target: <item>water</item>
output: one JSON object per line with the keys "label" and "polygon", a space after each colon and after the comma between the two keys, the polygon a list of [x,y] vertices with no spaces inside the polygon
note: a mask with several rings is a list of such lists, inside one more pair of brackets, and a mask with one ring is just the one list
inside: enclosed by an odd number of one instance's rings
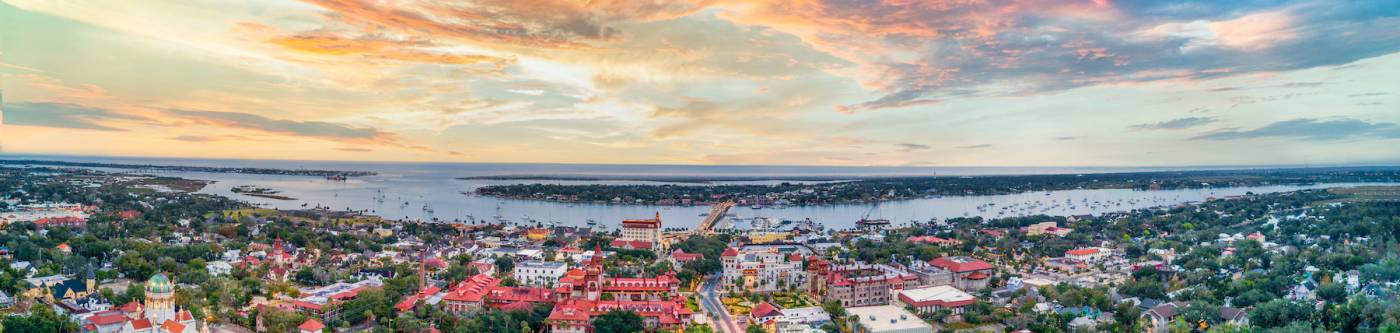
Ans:
{"label": "water", "polygon": [[[128,158],[6,155],[0,158],[58,160],[102,163],[375,171],[380,175],[331,182],[320,177],[191,172],[163,172],[159,175],[217,181],[200,191],[282,209],[324,206],[334,209],[367,210],[372,214],[392,219],[496,222],[496,216],[514,222],[583,226],[591,219],[613,229],[621,219],[646,218],[659,213],[667,227],[695,227],[710,207],[586,204],[504,199],[471,195],[477,187],[495,184],[532,183],[585,184],[629,184],[661,182],[621,181],[460,180],[456,177],[512,175],[608,176],[646,175],[651,176],[698,176],[831,177],[1012,174],[1075,173],[1174,170],[1167,168],[953,168],[730,166],[632,165],[396,163]],[[1351,184],[1321,184],[1305,186],[1283,185],[1225,188],[1149,191],[1117,189],[1056,191],[984,196],[951,196],[869,204],[767,208],[735,207],[730,212],[741,218],[760,217],[798,219],[810,218],[831,228],[848,228],[865,215],[888,219],[897,224],[935,219],[978,216],[988,218],[1043,214],[1050,215],[1099,214],[1201,201],[1214,197],[1355,185]],[[296,200],[279,200],[235,194],[230,189],[243,185],[272,188]],[[724,182],[770,184],[780,180]]]}

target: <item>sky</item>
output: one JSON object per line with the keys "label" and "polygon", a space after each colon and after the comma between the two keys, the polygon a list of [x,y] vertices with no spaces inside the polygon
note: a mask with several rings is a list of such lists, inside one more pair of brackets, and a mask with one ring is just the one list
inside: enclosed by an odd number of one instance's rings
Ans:
{"label": "sky", "polygon": [[0,116],[0,153],[263,159],[483,162],[945,166],[1134,166],[1398,163],[1400,153],[1400,3],[1393,1],[752,0],[562,0],[416,1],[328,0],[160,1],[0,0]]}

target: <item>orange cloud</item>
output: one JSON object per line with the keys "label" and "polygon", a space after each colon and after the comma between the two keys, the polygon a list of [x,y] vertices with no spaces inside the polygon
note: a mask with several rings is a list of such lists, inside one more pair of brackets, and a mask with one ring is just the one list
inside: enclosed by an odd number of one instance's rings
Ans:
{"label": "orange cloud", "polygon": [[363,38],[351,39],[329,33],[312,33],[293,36],[271,38],[269,42],[290,50],[314,54],[338,56],[360,56],[379,59],[413,62],[447,64],[466,64],[489,63],[499,67],[514,63],[513,59],[481,55],[465,55],[427,52],[415,49],[415,47],[426,46],[425,42],[403,42],[372,38]]}

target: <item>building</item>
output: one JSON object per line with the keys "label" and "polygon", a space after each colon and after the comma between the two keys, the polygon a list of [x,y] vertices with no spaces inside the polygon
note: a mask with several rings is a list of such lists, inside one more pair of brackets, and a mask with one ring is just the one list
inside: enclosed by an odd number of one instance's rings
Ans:
{"label": "building", "polygon": [[933,333],[932,326],[925,322],[916,315],[896,306],[886,305],[879,306],[855,307],[845,309],[848,313],[847,319],[853,333]]}
{"label": "building", "polygon": [[689,262],[691,262],[704,259],[704,255],[697,253],[687,253],[680,249],[675,249],[668,258],[668,259],[674,268],[679,269]]}
{"label": "building", "polygon": [[1065,257],[1069,259],[1087,263],[1096,262],[1109,256],[1108,251],[1100,248],[1082,248],[1080,249],[1075,249],[1067,251],[1066,250]]}
{"label": "building", "polygon": [[382,288],[383,284],[377,277],[352,283],[340,282],[317,288],[304,289],[300,290],[301,297],[290,302],[294,310],[310,317],[316,318],[323,323],[337,323],[341,317],[340,309],[337,305],[355,298],[361,292],[366,290]]}
{"label": "building", "polygon": [[0,290],[0,310],[7,309],[14,305],[14,299]]}
{"label": "building", "polygon": [[831,266],[825,276],[823,283],[812,283],[819,289],[815,290],[814,294],[822,295],[824,301],[839,301],[843,306],[850,307],[881,305],[889,305],[892,299],[891,292],[904,289],[906,285],[911,286],[916,284],[919,280],[917,276],[887,265],[872,265],[856,264]]}
{"label": "building", "polygon": [[1058,237],[1063,237],[1074,230],[1070,228],[1059,228],[1056,222],[1051,221],[1049,222],[1037,223],[1026,227],[1026,234],[1029,236],[1044,235],[1054,235]]}
{"label": "building", "polygon": [[931,260],[929,264],[938,268],[949,271],[953,273],[953,285],[961,290],[976,291],[983,289],[987,287],[988,281],[994,272],[995,267],[988,263],[968,257],[962,256],[951,256]]}
{"label": "building", "polygon": [[305,322],[298,326],[298,333],[320,333],[325,329],[325,325],[321,322],[315,319],[309,319],[305,321]]}
{"label": "building", "polygon": [[[1189,302],[1179,302],[1162,303],[1146,311],[1142,314],[1143,318],[1147,319],[1150,332],[1160,333],[1164,332],[1168,332],[1168,327],[1173,320],[1179,315],[1182,309],[1190,305]],[[1247,312],[1241,309],[1229,307],[1220,307],[1220,322],[1242,326],[1249,326],[1249,321]]]}
{"label": "building", "polygon": [[19,295],[29,300],[40,300],[52,304],[67,300],[75,300],[84,298],[96,291],[95,280],[91,275],[85,279],[71,278],[60,275],[42,277],[25,279],[25,290]]}
{"label": "building", "polygon": [[897,299],[899,303],[912,308],[920,314],[926,314],[946,309],[955,314],[961,314],[963,307],[975,303],[976,299],[974,296],[948,285],[942,285],[912,289],[908,289],[900,291]]}
{"label": "building", "polygon": [[807,273],[803,267],[803,257],[796,254],[785,254],[776,247],[755,247],[742,250],[728,248],[722,253],[721,260],[723,272],[722,287],[727,291],[735,291],[742,290],[756,292],[772,292],[800,288],[807,283]]}
{"label": "building", "polygon": [[229,263],[225,261],[211,261],[206,264],[206,270],[210,276],[220,276],[229,274],[232,272],[233,266]]}
{"label": "building", "polygon": [[830,314],[820,307],[814,306],[813,307],[793,308],[780,310],[782,315],[776,326],[779,331],[796,331],[795,326],[804,327],[813,330],[819,329],[825,324],[831,323],[832,320]]}
{"label": "building", "polygon": [[557,284],[559,279],[565,274],[568,268],[566,264],[561,262],[539,261],[525,261],[516,264],[513,274],[516,281],[522,285],[527,286],[538,286],[551,287]]}
{"label": "building", "polygon": [[[586,333],[592,330],[591,317],[615,310],[623,310],[635,312],[642,317],[644,326],[650,331],[676,331],[684,328],[691,322],[693,313],[686,305],[685,297],[679,293],[680,281],[672,273],[650,278],[616,278],[608,276],[603,266],[603,255],[594,255],[584,267],[567,272],[554,289],[556,304],[546,322],[550,332],[569,333]],[[595,248],[594,252],[601,254],[601,249]]]}
{"label": "building", "polygon": [[749,318],[748,317],[750,325],[757,325],[771,330],[776,327],[777,321],[783,317],[782,312],[768,302],[762,302],[750,309]]}
{"label": "building", "polygon": [[163,274],[157,273],[144,283],[146,300],[142,303],[133,302],[114,309],[97,312],[89,316],[80,323],[83,332],[111,333],[193,333],[205,331],[204,323],[195,319],[190,312],[176,307],[175,302],[175,284]]}
{"label": "building", "polygon": [[662,238],[662,222],[658,212],[653,219],[647,219],[625,220],[621,222],[621,235],[617,240],[630,242],[639,241],[648,243],[652,251],[660,251]]}

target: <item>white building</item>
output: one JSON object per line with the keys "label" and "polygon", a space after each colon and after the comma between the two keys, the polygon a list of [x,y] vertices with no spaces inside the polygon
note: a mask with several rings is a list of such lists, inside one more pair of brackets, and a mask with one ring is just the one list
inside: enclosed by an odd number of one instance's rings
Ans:
{"label": "white building", "polygon": [[944,309],[948,309],[954,314],[960,314],[964,306],[976,303],[976,298],[972,295],[949,285],[928,287],[902,290],[896,298],[897,302],[913,308],[920,313],[932,313]]}
{"label": "white building", "polygon": [[849,326],[853,328],[853,333],[933,333],[932,326],[925,322],[916,315],[896,306],[884,305],[878,306],[847,308]]}
{"label": "white building", "polygon": [[233,268],[233,267],[230,263],[223,261],[213,261],[206,263],[206,269],[211,276],[220,276],[230,274]]}
{"label": "white building", "polygon": [[758,248],[741,250],[730,248],[724,251],[721,258],[723,273],[723,285],[725,289],[742,290],[757,292],[771,292],[799,288],[806,285],[808,277],[803,267],[803,258],[799,255],[786,255],[779,252],[777,248]]}
{"label": "white building", "polygon": [[551,287],[555,285],[558,281],[567,271],[567,265],[560,262],[534,261],[525,261],[516,264],[513,275],[517,282],[526,286],[544,286]]}

